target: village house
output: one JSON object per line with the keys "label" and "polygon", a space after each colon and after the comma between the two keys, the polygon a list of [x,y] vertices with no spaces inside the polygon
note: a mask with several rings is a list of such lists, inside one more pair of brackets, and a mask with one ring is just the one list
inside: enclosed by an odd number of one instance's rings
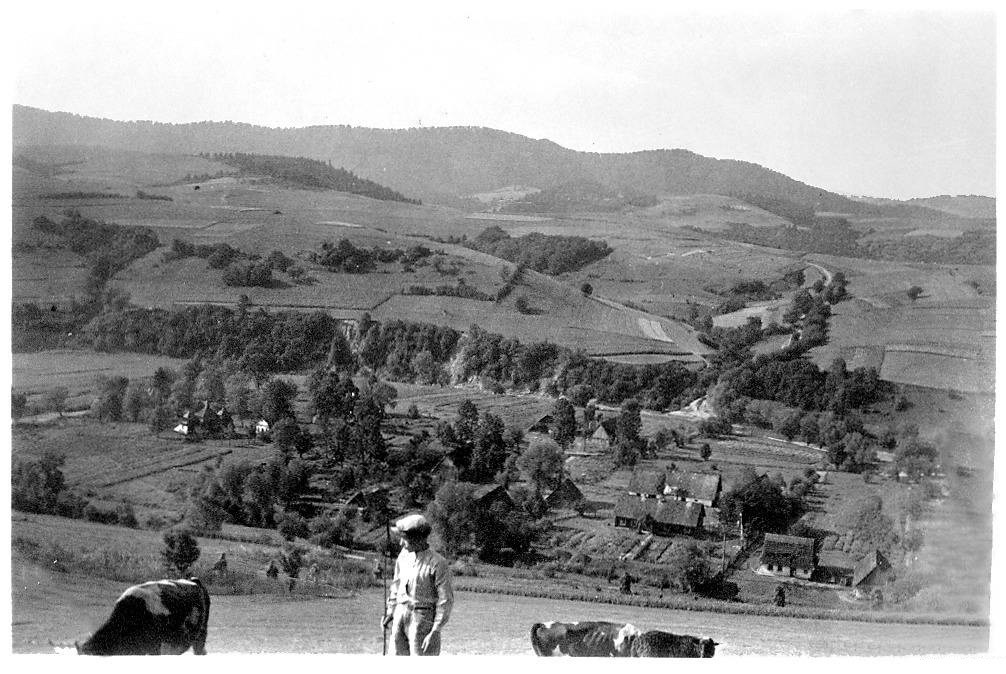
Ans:
{"label": "village house", "polygon": [[623,494],[617,502],[614,511],[614,526],[641,529],[656,510],[657,503],[655,499],[641,499],[637,496],[629,494]]}
{"label": "village house", "polygon": [[710,473],[675,470],[666,473],[663,494],[671,499],[682,501],[699,503],[707,507],[714,507],[721,492],[722,484],[720,475],[716,473]]}
{"label": "village house", "polygon": [[669,500],[658,503],[651,517],[652,522],[644,523],[644,527],[661,536],[683,535],[694,535],[702,526],[704,515],[704,506],[700,503],[675,500]]}
{"label": "village house", "polygon": [[631,476],[627,489],[628,493],[635,496],[640,499],[655,499],[663,496],[665,484],[665,474],[663,471],[647,470],[635,470]]}
{"label": "village house", "polygon": [[546,505],[550,508],[569,508],[573,506],[584,498],[582,491],[578,488],[568,476],[564,476],[558,487],[547,494],[544,498]]}
{"label": "village house", "polygon": [[764,543],[760,561],[759,572],[788,577],[790,576],[806,580],[810,579],[815,567],[815,540],[810,538],[791,536],[767,533],[764,538]]}
{"label": "village house", "polygon": [[233,435],[235,431],[234,420],[224,405],[217,405],[206,399],[200,409],[196,411],[186,410],[179,419],[179,423],[174,427],[173,431],[191,438],[198,437],[227,437]]}
{"label": "village house", "polygon": [[852,586],[858,589],[872,588],[884,584],[891,578],[892,565],[879,550],[875,550],[858,561],[855,566],[852,578]]}
{"label": "village house", "polygon": [[829,583],[849,587],[852,583],[855,565],[852,558],[846,553],[840,550],[826,550],[819,553],[813,579],[817,582]]}
{"label": "village house", "polygon": [[265,419],[261,419],[255,424],[254,431],[256,437],[260,438],[270,433],[271,427],[269,423]]}
{"label": "village house", "polygon": [[486,485],[476,485],[472,493],[473,498],[477,508],[488,511],[498,504],[508,510],[515,507],[515,503],[507,490],[504,486],[496,484],[488,484]]}

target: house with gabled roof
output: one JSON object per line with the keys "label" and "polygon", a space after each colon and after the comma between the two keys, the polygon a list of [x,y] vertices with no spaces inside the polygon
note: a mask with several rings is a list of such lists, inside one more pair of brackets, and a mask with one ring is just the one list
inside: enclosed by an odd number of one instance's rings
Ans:
{"label": "house with gabled roof", "polygon": [[664,495],[665,479],[665,475],[664,471],[650,470],[635,470],[631,475],[627,491],[630,494],[640,498],[656,498]]}
{"label": "house with gabled roof", "polygon": [[840,550],[824,550],[819,553],[813,577],[813,581],[846,586],[851,586],[854,573],[855,564],[851,556]]}
{"label": "house with gabled roof", "polygon": [[614,525],[617,527],[642,528],[655,511],[657,503],[654,499],[644,499],[628,494],[623,494],[617,502],[614,511]]}
{"label": "house with gabled roof", "polygon": [[890,577],[892,566],[883,554],[877,549],[861,558],[856,564],[852,576],[852,586],[858,588],[874,587],[886,583]]}
{"label": "house with gabled roof", "polygon": [[720,473],[712,473],[678,470],[671,470],[666,473],[663,495],[671,499],[699,503],[707,507],[714,507],[721,493],[722,485]]}
{"label": "house with gabled roof", "polygon": [[480,484],[474,486],[472,493],[473,498],[477,507],[487,511],[497,504],[501,504],[504,508],[509,509],[515,507],[515,502],[505,487],[499,484]]}
{"label": "house with gabled roof", "polygon": [[544,498],[546,505],[551,508],[572,507],[579,501],[583,500],[584,496],[582,492],[568,476],[565,476],[557,487],[546,495]]}
{"label": "house with gabled roof", "polygon": [[811,538],[766,533],[760,559],[759,572],[782,576],[809,579],[815,568],[815,540]]}
{"label": "house with gabled roof", "polygon": [[658,503],[651,517],[652,521],[648,528],[656,534],[663,536],[669,536],[679,534],[693,534],[702,527],[704,515],[704,505],[695,501],[689,502],[677,500],[667,500]]}

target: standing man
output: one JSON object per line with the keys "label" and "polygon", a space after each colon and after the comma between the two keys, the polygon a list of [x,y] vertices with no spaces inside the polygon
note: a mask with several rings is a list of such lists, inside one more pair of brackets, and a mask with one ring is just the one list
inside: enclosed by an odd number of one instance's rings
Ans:
{"label": "standing man", "polygon": [[383,630],[391,624],[394,655],[440,655],[442,629],[449,619],[453,604],[453,595],[450,570],[445,558],[430,548],[428,543],[431,527],[424,515],[414,514],[402,518],[396,522],[394,529],[400,535],[403,548],[396,561],[394,574],[387,600],[386,613],[382,621]]}

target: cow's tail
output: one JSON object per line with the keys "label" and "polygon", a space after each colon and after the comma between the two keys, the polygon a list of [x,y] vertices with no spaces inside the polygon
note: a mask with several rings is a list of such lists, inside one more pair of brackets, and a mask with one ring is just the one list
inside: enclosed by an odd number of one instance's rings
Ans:
{"label": "cow's tail", "polygon": [[545,629],[544,623],[535,623],[531,629],[530,638],[532,647],[536,655],[541,656],[552,656],[556,644],[550,641],[546,642],[539,633],[539,630]]}
{"label": "cow's tail", "polygon": [[198,624],[193,635],[192,643],[193,653],[196,655],[206,655],[206,650],[205,646],[208,632],[208,624],[210,608],[210,595],[203,584],[198,577],[190,576],[188,579],[197,585],[199,591],[200,605],[200,614]]}

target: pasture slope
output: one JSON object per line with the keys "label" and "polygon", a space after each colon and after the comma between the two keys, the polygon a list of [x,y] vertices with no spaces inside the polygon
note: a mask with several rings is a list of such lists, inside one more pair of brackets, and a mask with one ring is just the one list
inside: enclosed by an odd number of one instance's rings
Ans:
{"label": "pasture slope", "polygon": [[[711,636],[721,643],[716,657],[761,655],[810,656],[841,655],[865,656],[982,653],[988,649],[988,628],[967,626],[883,624],[694,612],[458,592],[453,617],[444,632],[444,655],[532,655],[528,635],[532,623],[545,621],[607,620],[631,623],[637,627]],[[366,589],[349,598],[324,599],[267,595],[213,596],[207,649],[210,654],[295,653],[380,654],[382,645],[378,623],[382,609],[381,589]],[[52,572],[34,566],[14,571],[13,613],[19,617],[12,630],[14,653],[52,653],[50,643],[69,643],[86,635],[103,620],[125,583]]]}

